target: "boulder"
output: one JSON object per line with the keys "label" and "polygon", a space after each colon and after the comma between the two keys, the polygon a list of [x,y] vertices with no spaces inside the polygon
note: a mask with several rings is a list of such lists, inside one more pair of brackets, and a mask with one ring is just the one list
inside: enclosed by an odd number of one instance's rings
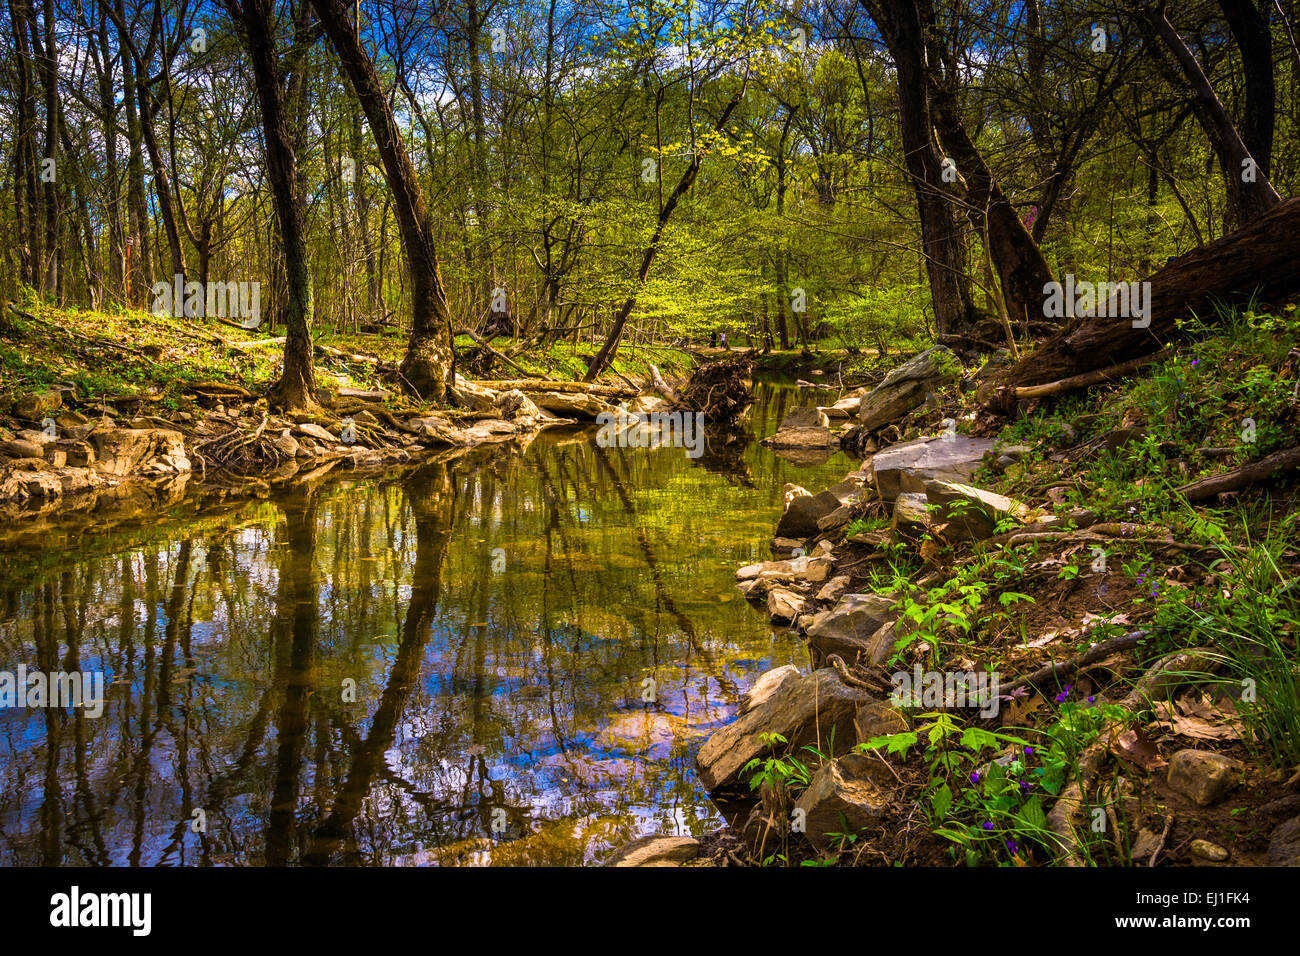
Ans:
{"label": "boulder", "polygon": [[950,541],[963,541],[982,540],[993,535],[997,522],[1008,515],[1023,520],[1030,512],[1025,506],[1007,497],[966,484],[936,480],[926,482],[926,500],[934,507],[934,520],[946,524],[942,534]]}
{"label": "boulder", "polygon": [[907,721],[900,711],[885,701],[873,701],[859,708],[855,721],[856,741],[860,744],[865,743],[877,737],[886,736],[904,732],[908,729]]}
{"label": "boulder", "polygon": [[881,383],[861,399],[857,418],[864,429],[876,429],[897,420],[924,402],[928,394],[959,379],[962,368],[951,350],[941,345],[937,345],[909,359],[890,372]]}
{"label": "boulder", "polygon": [[872,638],[884,625],[898,615],[892,609],[896,601],[892,596],[870,593],[844,595],[833,609],[818,613],[807,631],[807,639],[816,661],[825,661],[830,654],[838,654],[847,664],[852,665],[860,658],[870,660],[874,651]]}
{"label": "boulder", "polygon": [[737,711],[738,715],[743,714],[764,702],[788,680],[798,679],[802,676],[797,666],[792,664],[778,667],[763,673],[749,690],[743,694]]}
{"label": "boulder", "polygon": [[785,680],[767,698],[727,725],[714,732],[702,746],[696,756],[701,782],[707,790],[744,789],[747,781],[740,780],[741,768],[752,759],[768,756],[771,748],[760,738],[762,734],[778,733],[786,739],[788,752],[797,753],[806,745],[819,742],[826,748],[833,736],[836,750],[841,753],[855,745],[853,720],[859,707],[871,699],[864,691],[844,684],[834,669],[826,668],[794,680]]}
{"label": "boulder", "polygon": [[889,804],[882,787],[886,777],[892,776],[881,760],[873,755],[854,753],[830,761],[818,770],[796,804],[796,811],[802,811],[804,832],[809,841],[820,850],[838,847],[839,839],[827,835],[834,833],[855,834],[881,817]]}
{"label": "boulder", "polygon": [[1185,749],[1174,754],[1170,759],[1167,779],[1170,787],[1185,795],[1201,806],[1209,806],[1223,799],[1236,785],[1241,766],[1239,762],[1212,751]]}
{"label": "boulder", "polygon": [[908,492],[899,494],[895,501],[891,524],[894,530],[907,535],[920,535],[930,527],[930,514],[928,508],[928,500],[925,494]]}
{"label": "boulder", "polygon": [[620,847],[603,864],[608,867],[655,867],[678,866],[697,857],[700,851],[700,843],[696,838],[680,836],[647,836]]}
{"label": "boulder", "polygon": [[13,404],[12,414],[17,418],[31,422],[39,422],[62,406],[62,393],[57,390],[47,390],[21,396]]}
{"label": "boulder", "polygon": [[133,475],[148,477],[164,475],[190,473],[191,465],[186,455],[182,432],[166,429],[124,429],[114,428],[94,431],[89,437],[95,455],[94,468],[101,476],[122,477]]}
{"label": "boulder", "polygon": [[843,503],[833,492],[825,491],[816,495],[794,497],[778,523],[775,534],[779,538],[791,538],[803,540],[816,536],[820,531],[817,522],[839,508]]}
{"label": "boulder", "polygon": [[844,396],[832,406],[819,408],[830,420],[854,419],[859,413],[862,397],[861,395]]}
{"label": "boulder", "polygon": [[13,499],[22,500],[32,498],[53,499],[63,494],[63,486],[58,476],[51,471],[43,470],[47,467],[44,461],[38,461],[34,469],[10,466],[0,468],[0,501]]}
{"label": "boulder", "polygon": [[925,482],[932,480],[968,482],[974,474],[984,456],[995,444],[994,440],[955,435],[924,438],[894,445],[873,456],[867,470],[879,496],[886,502],[893,502],[902,492],[925,493]]}

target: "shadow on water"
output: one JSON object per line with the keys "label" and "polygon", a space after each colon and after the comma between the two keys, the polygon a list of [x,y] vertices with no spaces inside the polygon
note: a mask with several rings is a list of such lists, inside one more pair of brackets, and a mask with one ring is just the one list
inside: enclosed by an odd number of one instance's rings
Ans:
{"label": "shadow on water", "polygon": [[46,548],[0,547],[0,671],[102,671],[107,695],[100,717],[84,708],[0,707],[0,863],[62,865],[572,864],[593,861],[621,841],[646,833],[699,833],[722,821],[695,778],[692,757],[704,737],[731,715],[742,691],[767,667],[805,660],[799,644],[739,598],[731,575],[738,565],[770,557],[768,544],[786,480],[824,487],[841,478],[850,463],[838,454],[826,465],[799,469],[756,444],[801,397],[787,386],[759,382],[750,424],[729,443],[716,436],[698,460],[677,449],[600,448],[591,429],[541,436],[526,447],[481,447],[462,459],[424,465],[392,479],[330,479],[297,485],[271,499],[175,511],[146,529],[51,535]]}

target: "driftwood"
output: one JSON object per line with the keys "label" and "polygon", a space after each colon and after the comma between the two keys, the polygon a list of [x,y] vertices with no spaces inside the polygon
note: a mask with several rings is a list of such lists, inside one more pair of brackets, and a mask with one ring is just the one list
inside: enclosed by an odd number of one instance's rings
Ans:
{"label": "driftwood", "polygon": [[1300,290],[1300,258],[1294,254],[1300,229],[1300,196],[1281,202],[1237,231],[1173,259],[1146,279],[1150,284],[1148,327],[1134,329],[1132,317],[1079,317],[1001,375],[1002,384],[1016,388],[1051,383],[1157,352],[1176,332],[1176,322],[1191,313],[1203,317],[1212,316],[1216,304],[1258,294],[1263,301],[1281,300]]}
{"label": "driftwood", "polygon": [[1218,494],[1240,490],[1250,485],[1273,477],[1282,471],[1300,467],[1300,446],[1276,452],[1262,459],[1222,473],[1204,478],[1179,487],[1175,492],[1190,502],[1211,498]]}
{"label": "driftwood", "polygon": [[1027,676],[1018,679],[1002,687],[1002,695],[1008,695],[1014,691],[1031,685],[1036,686],[1054,678],[1058,679],[1070,676],[1082,668],[1106,657],[1112,653],[1134,647],[1150,632],[1146,630],[1137,630],[1097,643],[1076,657],[1060,662],[1050,662]]}

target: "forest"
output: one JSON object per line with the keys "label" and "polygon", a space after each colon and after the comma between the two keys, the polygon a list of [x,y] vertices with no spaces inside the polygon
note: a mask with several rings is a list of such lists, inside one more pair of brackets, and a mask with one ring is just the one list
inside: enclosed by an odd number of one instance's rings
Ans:
{"label": "forest", "polygon": [[0,516],[0,865],[150,865],[1275,866],[1300,862],[1300,604],[1296,467],[1300,465],[1300,2],[1273,0],[7,0],[0,44]]}

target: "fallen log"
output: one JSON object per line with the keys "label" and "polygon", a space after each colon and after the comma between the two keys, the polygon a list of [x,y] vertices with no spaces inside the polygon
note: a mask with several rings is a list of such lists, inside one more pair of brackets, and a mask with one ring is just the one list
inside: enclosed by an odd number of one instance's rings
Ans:
{"label": "fallen log", "polygon": [[611,385],[598,385],[568,381],[547,381],[534,379],[524,380],[497,380],[475,381],[472,384],[499,392],[516,389],[526,393],[534,392],[583,393],[604,397],[630,397],[636,395],[638,390],[632,387]]}
{"label": "fallen log", "polygon": [[1300,258],[1294,254],[1300,238],[1300,196],[1282,202],[1231,234],[1174,258],[1146,279],[1150,284],[1148,326],[1135,328],[1133,317],[1079,317],[1001,375],[1002,385],[1017,389],[1062,380],[1157,352],[1176,332],[1176,323],[1190,313],[1212,318],[1216,303],[1238,301],[1257,294],[1262,301],[1277,301],[1300,291]]}
{"label": "fallen log", "polygon": [[1300,445],[1276,452],[1264,458],[1225,472],[1185,484],[1176,489],[1176,493],[1189,502],[1204,500],[1222,493],[1240,490],[1250,485],[1273,477],[1282,471],[1300,467]]}
{"label": "fallen log", "polygon": [[[462,328],[455,331],[454,335],[466,335],[480,347],[497,359],[503,362],[523,375],[530,375],[528,371],[520,366],[507,356],[494,348],[485,340],[473,330],[466,328]],[[539,375],[536,380],[545,382],[547,377]]]}
{"label": "fallen log", "polygon": [[675,404],[681,400],[676,391],[666,383],[656,365],[650,363],[649,368],[651,375],[651,384],[656,391],[671,404]]}

